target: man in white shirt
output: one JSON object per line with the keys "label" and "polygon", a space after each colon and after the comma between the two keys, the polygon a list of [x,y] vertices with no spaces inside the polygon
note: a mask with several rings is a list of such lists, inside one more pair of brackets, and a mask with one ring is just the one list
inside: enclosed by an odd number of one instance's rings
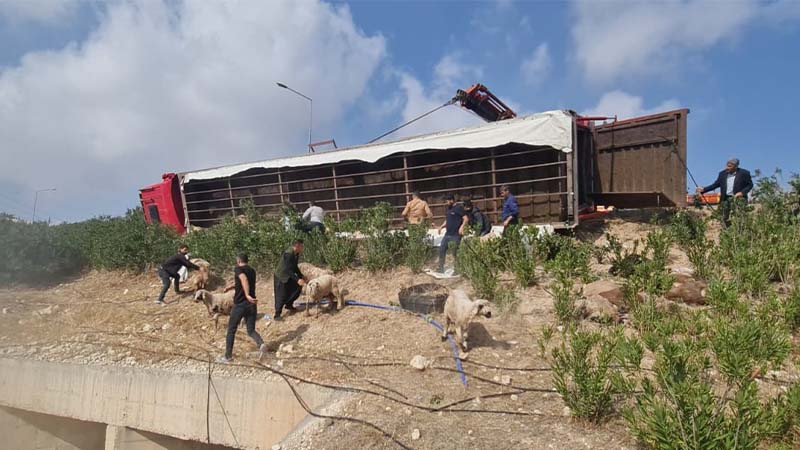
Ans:
{"label": "man in white shirt", "polygon": [[325,233],[324,218],[324,211],[320,206],[315,205],[314,201],[309,201],[309,207],[304,213],[302,217],[304,221],[308,222],[308,231],[312,232],[316,229],[321,233]]}

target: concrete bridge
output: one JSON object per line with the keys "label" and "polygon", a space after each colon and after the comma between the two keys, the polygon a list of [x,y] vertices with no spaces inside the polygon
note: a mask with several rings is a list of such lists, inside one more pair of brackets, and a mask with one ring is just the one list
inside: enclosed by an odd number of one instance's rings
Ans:
{"label": "concrete bridge", "polygon": [[[94,366],[0,358],[0,424],[1,448],[17,450],[177,450],[270,449],[312,419],[298,403],[290,389],[283,380],[245,379],[214,376],[212,390],[207,374],[173,373],[160,370],[111,366]],[[333,392],[299,384],[297,389],[311,408],[316,411],[335,400]]]}

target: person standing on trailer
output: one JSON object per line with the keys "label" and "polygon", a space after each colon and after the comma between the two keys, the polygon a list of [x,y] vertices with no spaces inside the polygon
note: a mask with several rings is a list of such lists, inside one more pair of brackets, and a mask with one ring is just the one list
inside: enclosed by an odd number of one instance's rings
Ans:
{"label": "person standing on trailer", "polygon": [[282,321],[282,313],[284,308],[291,312],[295,311],[293,303],[300,295],[305,284],[304,277],[298,266],[300,256],[304,249],[304,244],[302,240],[298,239],[293,242],[292,246],[283,253],[280,261],[274,273],[273,279],[274,283],[275,309],[274,321]]}
{"label": "person standing on trailer", "polygon": [[159,269],[158,275],[162,282],[162,289],[158,298],[155,303],[161,305],[165,305],[164,299],[171,283],[171,280],[174,280],[174,289],[176,294],[180,295],[180,279],[179,268],[184,267],[194,270],[199,270],[199,267],[188,260],[187,256],[189,249],[187,245],[181,245],[178,250],[177,254],[172,256],[163,263]]}
{"label": "person standing on trailer", "polygon": [[500,194],[504,201],[502,213],[502,220],[504,228],[508,227],[512,225],[517,225],[519,222],[519,207],[515,196],[511,193],[508,185],[503,185],[500,189]]}
{"label": "person standing on trailer", "polygon": [[454,257],[457,261],[458,248],[468,222],[468,218],[462,206],[456,204],[454,195],[450,194],[446,196],[446,205],[447,207],[445,220],[439,228],[439,232],[445,229],[445,234],[440,245],[438,271],[443,274],[445,261],[448,249],[448,246],[452,244],[454,251]]}
{"label": "person standing on trailer", "polygon": [[237,264],[233,271],[235,277],[234,306],[231,310],[226,339],[226,348],[224,356],[217,361],[221,363],[229,363],[232,359],[232,355],[235,338],[240,322],[244,319],[248,335],[253,339],[262,355],[267,351],[266,345],[255,327],[257,312],[256,281],[256,272],[249,264],[249,259],[247,254],[242,253],[237,256]]}
{"label": "person standing on trailer", "polygon": [[316,205],[314,201],[309,201],[309,208],[304,212],[302,219],[308,223],[307,232],[313,232],[316,230],[321,233],[325,233],[324,218],[324,210],[320,207]]}

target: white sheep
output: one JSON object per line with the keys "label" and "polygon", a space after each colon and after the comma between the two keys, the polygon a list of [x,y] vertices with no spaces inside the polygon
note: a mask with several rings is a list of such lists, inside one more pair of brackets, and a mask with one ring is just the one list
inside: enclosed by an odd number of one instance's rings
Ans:
{"label": "white sheep", "polygon": [[234,292],[217,293],[213,293],[204,289],[200,289],[195,292],[194,301],[197,302],[203,302],[207,308],[209,316],[213,318],[215,322],[215,325],[218,324],[218,319],[220,315],[229,315],[234,305]]}
{"label": "white sheep", "polygon": [[444,316],[445,322],[442,337],[443,341],[447,339],[447,334],[454,329],[457,342],[465,353],[467,351],[468,327],[473,318],[479,315],[490,318],[492,314],[487,300],[479,299],[472,301],[464,291],[459,289],[456,289],[451,291],[446,301],[444,309]]}
{"label": "white sheep", "polygon": [[334,299],[337,304],[337,310],[341,310],[344,305],[344,291],[340,289],[337,278],[333,275],[325,274],[313,279],[306,284],[304,288],[306,303],[305,311],[306,315],[310,315],[310,308],[312,304],[317,303],[319,308],[320,301],[326,298],[330,301],[329,308],[332,308]]}
{"label": "white sheep", "polygon": [[304,262],[297,265],[304,278],[306,282],[308,282],[323,275],[333,275],[333,272],[327,269],[321,268],[309,263]]}
{"label": "white sheep", "polygon": [[199,270],[195,271],[190,279],[188,280],[187,285],[192,286],[195,290],[206,289],[208,286],[211,276],[211,272],[210,263],[200,258],[194,258],[189,261],[198,266]]}

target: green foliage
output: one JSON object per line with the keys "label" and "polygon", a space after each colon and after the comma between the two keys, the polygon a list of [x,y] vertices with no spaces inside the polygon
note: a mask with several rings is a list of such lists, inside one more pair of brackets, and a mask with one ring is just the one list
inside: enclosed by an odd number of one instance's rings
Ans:
{"label": "green foliage", "polygon": [[535,284],[536,280],[536,268],[544,257],[539,253],[541,250],[541,246],[537,245],[540,238],[538,228],[534,227],[523,229],[517,226],[513,226],[506,229],[503,235],[505,260],[510,270],[514,273],[517,283],[523,288]]}
{"label": "green foliage", "polygon": [[356,241],[345,237],[340,237],[333,235],[329,235],[324,246],[324,260],[333,272],[338,273],[351,266],[357,258],[358,246]]}
{"label": "green foliage", "polygon": [[415,273],[420,273],[431,257],[433,248],[431,240],[428,234],[428,223],[421,224],[412,224],[408,226],[408,239],[405,257],[405,265],[411,269]]}
{"label": "green foliage", "polygon": [[545,264],[545,269],[558,278],[559,277],[578,279],[585,283],[592,281],[592,276],[590,268],[590,260],[593,253],[591,246],[570,238],[556,235],[553,235],[542,239],[539,248],[547,252],[540,253],[550,256],[555,248],[555,253],[552,258],[549,258]]}
{"label": "green foliage", "polygon": [[[574,331],[570,334],[569,339],[558,348],[553,350],[553,379],[555,387],[574,416],[594,422],[600,422],[611,413],[616,402],[630,392],[632,387],[620,369],[614,366],[613,362],[618,361],[618,346],[621,334],[616,333],[604,334],[597,332]],[[628,347],[624,352],[630,352],[632,348]]]}
{"label": "green foliage", "polygon": [[707,224],[699,215],[686,211],[681,211],[674,215],[670,227],[670,231],[674,240],[684,251],[687,255],[695,270],[695,276],[701,279],[708,280],[717,269],[715,262],[712,256],[713,245],[706,236]]}
{"label": "green foliage", "polygon": [[498,239],[484,241],[473,239],[463,239],[458,254],[458,267],[461,274],[470,281],[477,297],[495,301],[501,287],[499,280],[500,270],[503,266],[502,249],[502,241]]}
{"label": "green foliage", "polygon": [[557,320],[564,326],[576,320],[577,315],[576,304],[576,295],[574,291],[574,281],[570,278],[559,276],[552,289],[552,295],[554,299],[554,308]]}
{"label": "green foliage", "polygon": [[405,260],[406,252],[408,245],[408,236],[390,231],[390,219],[392,210],[390,205],[386,203],[378,203],[373,207],[362,210],[359,218],[360,230],[367,236],[363,242],[363,249],[362,262],[369,271],[375,272],[388,270],[397,266]]}

